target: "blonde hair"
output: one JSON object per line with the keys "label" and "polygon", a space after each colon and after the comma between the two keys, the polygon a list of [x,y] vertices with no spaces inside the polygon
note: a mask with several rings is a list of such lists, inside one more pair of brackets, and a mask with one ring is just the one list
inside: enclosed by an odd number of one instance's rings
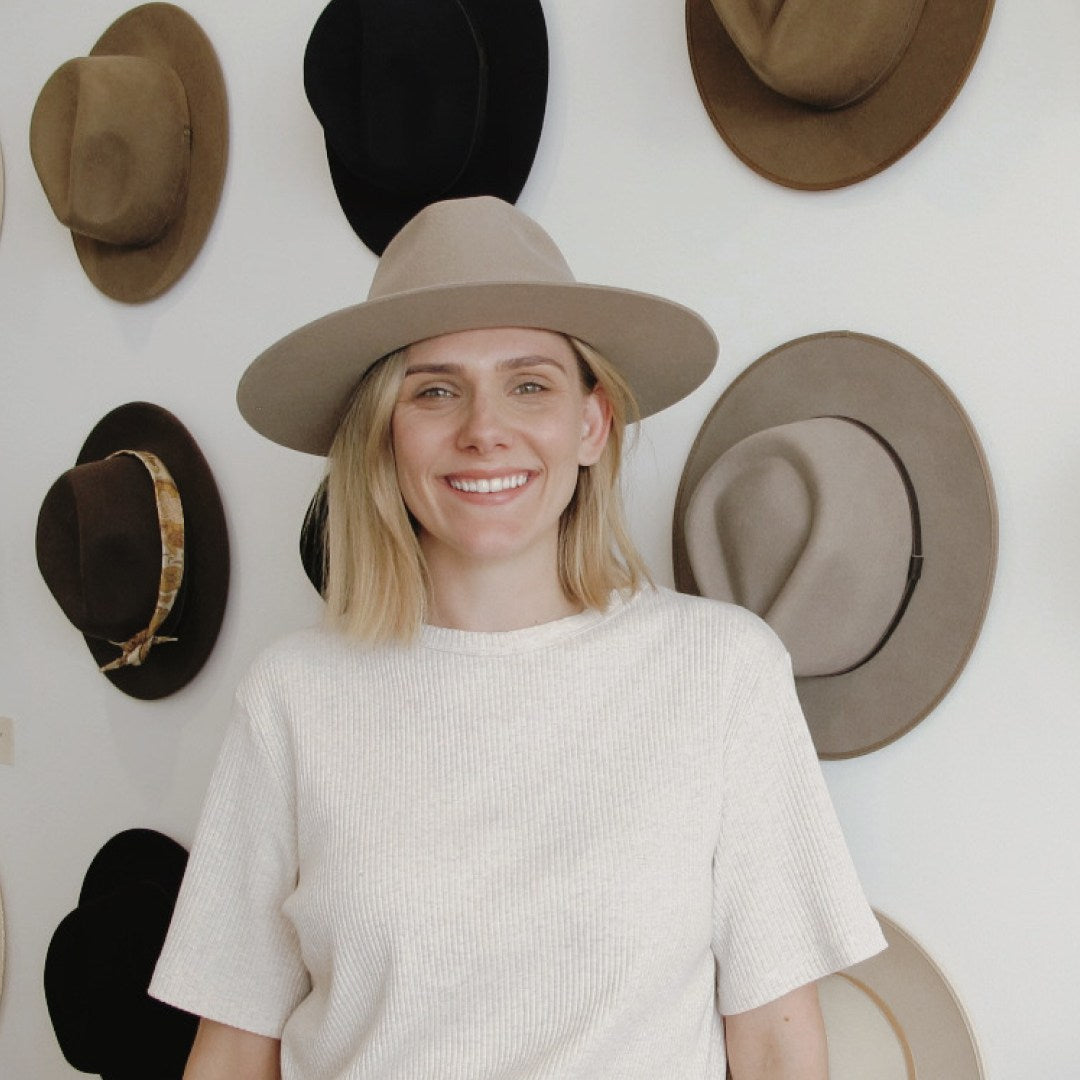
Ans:
{"label": "blonde hair", "polygon": [[[413,641],[423,622],[429,599],[429,579],[418,539],[418,525],[406,509],[396,475],[390,423],[403,376],[406,348],[382,358],[365,374],[341,420],[327,459],[324,591],[330,623],[347,635],[372,643]],[[633,592],[651,578],[627,531],[620,492],[620,467],[628,425],[640,419],[632,391],[614,366],[586,343],[567,337],[577,357],[584,387],[604,393],[611,407],[611,429],[601,457],[594,465],[579,467],[577,487],[560,520],[557,568],[560,585],[569,599],[588,608],[605,609],[612,591]]]}

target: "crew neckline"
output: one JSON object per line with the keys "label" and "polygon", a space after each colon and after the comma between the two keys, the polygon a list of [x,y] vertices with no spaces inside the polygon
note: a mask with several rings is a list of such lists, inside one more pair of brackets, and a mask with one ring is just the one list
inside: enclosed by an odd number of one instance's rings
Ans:
{"label": "crew neckline", "polygon": [[507,631],[473,631],[440,627],[428,624],[422,625],[418,644],[422,647],[436,651],[464,654],[506,655],[537,650],[550,647],[586,632],[595,626],[616,616],[627,608],[641,592],[628,598],[614,591],[605,610],[591,608],[538,625]]}

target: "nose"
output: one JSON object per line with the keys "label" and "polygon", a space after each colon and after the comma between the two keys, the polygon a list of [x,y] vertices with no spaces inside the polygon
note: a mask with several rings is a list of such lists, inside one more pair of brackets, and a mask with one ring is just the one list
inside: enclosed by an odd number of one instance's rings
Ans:
{"label": "nose", "polygon": [[512,440],[511,429],[506,417],[504,406],[498,394],[478,390],[470,395],[464,406],[458,437],[458,448],[485,453],[510,446]]}

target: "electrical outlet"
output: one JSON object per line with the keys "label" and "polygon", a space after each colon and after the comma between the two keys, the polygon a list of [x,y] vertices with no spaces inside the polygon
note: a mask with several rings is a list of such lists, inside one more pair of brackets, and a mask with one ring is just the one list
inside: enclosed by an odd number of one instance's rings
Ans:
{"label": "electrical outlet", "polygon": [[14,761],[14,720],[7,717],[0,717],[0,765],[12,765]]}

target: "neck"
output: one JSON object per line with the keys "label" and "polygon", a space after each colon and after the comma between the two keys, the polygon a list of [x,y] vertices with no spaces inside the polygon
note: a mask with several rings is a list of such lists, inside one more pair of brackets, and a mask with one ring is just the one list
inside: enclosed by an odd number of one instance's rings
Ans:
{"label": "neck", "polygon": [[515,630],[556,620],[580,612],[581,606],[567,597],[559,583],[554,557],[543,559],[540,566],[535,558],[494,562],[457,560],[442,553],[429,552],[427,560],[431,591],[427,621],[433,625],[453,629],[490,632]]}

